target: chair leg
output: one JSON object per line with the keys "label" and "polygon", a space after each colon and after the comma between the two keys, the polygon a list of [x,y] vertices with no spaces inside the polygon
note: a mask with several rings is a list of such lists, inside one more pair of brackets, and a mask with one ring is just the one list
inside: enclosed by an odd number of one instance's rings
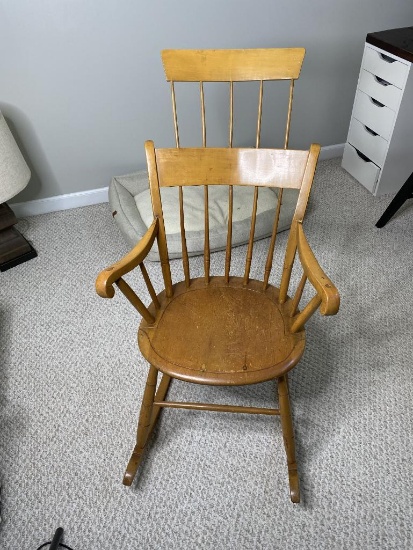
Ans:
{"label": "chair leg", "polygon": [[[126,469],[123,480],[123,484],[129,486],[131,485],[141,462],[146,444],[159,416],[160,408],[153,405],[155,396],[158,372],[156,368],[151,365],[149,371],[140,412],[137,433],[136,444]],[[156,400],[164,400],[171,380],[169,376],[163,375],[160,385],[156,394]]]}
{"label": "chair leg", "polygon": [[290,497],[293,503],[300,503],[300,496],[299,481],[295,453],[295,444],[289,395],[288,384],[288,379],[287,375],[284,375],[278,379],[278,385],[279,405],[283,438],[287,457],[290,491]]}
{"label": "chair leg", "polygon": [[384,227],[387,223],[393,216],[401,207],[407,200],[413,198],[413,172],[405,182],[395,196],[381,217],[376,224],[376,227],[380,228]]}

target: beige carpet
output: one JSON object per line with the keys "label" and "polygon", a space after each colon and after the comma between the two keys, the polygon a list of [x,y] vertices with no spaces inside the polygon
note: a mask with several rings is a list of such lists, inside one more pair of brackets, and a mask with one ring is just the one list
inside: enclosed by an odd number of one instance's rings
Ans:
{"label": "beige carpet", "polygon": [[[0,468],[2,491],[2,522],[0,526],[0,548],[31,550],[52,537],[57,526],[65,528],[64,542],[76,550],[154,549],[368,549],[412,549],[413,476],[411,462],[413,452],[412,419],[413,202],[405,206],[383,230],[373,226],[389,202],[389,197],[375,199],[340,168],[339,159],[320,163],[305,228],[310,241],[323,266],[341,291],[342,307],[336,318],[313,317],[308,328],[308,343],[303,360],[292,373],[291,384],[303,503],[293,506],[289,500],[287,472],[278,418],[166,410],[163,414],[136,484],[126,489],[120,482],[133,445],[137,414],[147,369],[135,345],[138,318],[122,296],[103,301],[94,294],[95,275],[127,250],[105,204],[30,218],[20,224],[22,230],[34,243],[39,258],[1,274],[0,305],[1,334],[0,393]],[[259,406],[271,405],[274,388],[271,383],[242,389],[219,388],[212,400],[239,402],[249,399]],[[170,394],[178,399],[188,397],[207,399],[212,390],[175,383]],[[213,270],[221,269],[224,257],[219,253],[213,256]],[[263,255],[265,241],[256,244],[256,259]],[[237,250],[236,262],[243,263],[245,246]],[[173,272],[178,275],[180,263],[175,262]],[[160,266],[150,265],[151,274],[156,272]]]}

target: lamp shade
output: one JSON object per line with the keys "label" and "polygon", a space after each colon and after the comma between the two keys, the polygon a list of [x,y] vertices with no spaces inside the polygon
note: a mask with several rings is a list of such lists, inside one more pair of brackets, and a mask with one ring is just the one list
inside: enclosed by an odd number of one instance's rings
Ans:
{"label": "lamp shade", "polygon": [[0,203],[4,203],[16,195],[26,187],[30,179],[31,173],[23,157],[1,112],[0,113]]}

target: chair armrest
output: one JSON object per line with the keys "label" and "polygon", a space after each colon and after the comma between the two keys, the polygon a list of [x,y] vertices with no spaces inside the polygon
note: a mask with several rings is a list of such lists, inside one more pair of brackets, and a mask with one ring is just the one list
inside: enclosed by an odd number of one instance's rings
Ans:
{"label": "chair armrest", "polygon": [[321,268],[312,251],[305,236],[301,221],[297,225],[297,246],[300,260],[305,274],[315,289],[321,302],[320,307],[320,313],[323,315],[334,315],[339,311],[340,299],[339,294],[337,289]]}
{"label": "chair armrest", "polygon": [[158,231],[159,224],[158,219],[154,219],[151,225],[141,239],[132,250],[121,259],[98,274],[96,281],[96,291],[98,295],[104,298],[112,298],[115,293],[113,286],[121,277],[135,268],[144,260],[151,249]]}

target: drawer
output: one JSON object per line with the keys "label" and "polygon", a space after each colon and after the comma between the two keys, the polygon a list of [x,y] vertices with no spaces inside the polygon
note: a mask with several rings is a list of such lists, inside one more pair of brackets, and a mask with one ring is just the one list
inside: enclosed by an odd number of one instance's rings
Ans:
{"label": "drawer", "polygon": [[383,138],[368,128],[355,118],[352,118],[350,125],[347,141],[376,164],[383,167],[385,157],[387,152],[388,142]]}
{"label": "drawer", "polygon": [[378,102],[360,90],[357,90],[353,111],[353,117],[357,118],[358,120],[380,135],[385,139],[389,140],[394,126],[395,112],[383,104]]}
{"label": "drawer", "polygon": [[381,78],[367,71],[362,69],[359,77],[358,88],[370,96],[397,112],[403,93],[401,89]]}
{"label": "drawer", "polygon": [[371,192],[373,192],[380,173],[380,168],[372,162],[363,158],[359,155],[354,147],[346,143],[345,145],[342,163],[342,167]]}
{"label": "drawer", "polygon": [[395,85],[400,88],[403,89],[410,66],[400,62],[393,56],[385,52],[381,52],[367,46],[366,45],[362,63],[362,68],[385,80],[390,83]]}

